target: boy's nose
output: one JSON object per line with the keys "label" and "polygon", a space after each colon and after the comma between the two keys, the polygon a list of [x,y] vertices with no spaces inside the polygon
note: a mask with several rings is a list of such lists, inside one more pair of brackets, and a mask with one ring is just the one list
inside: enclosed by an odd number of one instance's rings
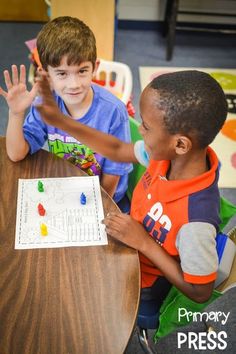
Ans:
{"label": "boy's nose", "polygon": [[72,88],[77,88],[81,86],[81,81],[79,77],[75,76],[74,76],[70,78],[69,83],[69,87]]}

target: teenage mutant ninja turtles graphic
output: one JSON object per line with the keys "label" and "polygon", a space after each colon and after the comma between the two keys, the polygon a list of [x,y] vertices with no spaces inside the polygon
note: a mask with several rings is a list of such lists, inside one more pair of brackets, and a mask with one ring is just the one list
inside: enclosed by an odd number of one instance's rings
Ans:
{"label": "teenage mutant ninja turtles graphic", "polygon": [[77,166],[89,175],[99,175],[101,170],[101,168],[94,154],[90,148],[83,146],[83,147],[79,149],[73,148],[73,150],[68,154],[64,154],[64,159],[66,159],[70,162]]}
{"label": "teenage mutant ninja turtles graphic", "polygon": [[55,140],[53,141],[49,141],[49,148],[51,152],[64,159],[72,163],[78,167],[89,175],[100,175],[101,167],[97,159],[99,155],[95,153],[88,147],[74,142],[72,143],[64,143],[59,140]]}

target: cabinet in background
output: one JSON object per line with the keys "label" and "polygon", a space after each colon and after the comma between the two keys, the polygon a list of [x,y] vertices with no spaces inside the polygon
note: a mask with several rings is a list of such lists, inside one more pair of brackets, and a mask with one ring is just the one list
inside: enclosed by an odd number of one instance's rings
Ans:
{"label": "cabinet in background", "polygon": [[35,0],[31,1],[27,0],[0,0],[0,21],[17,21],[42,22],[50,20],[47,15],[47,6],[44,0]]}
{"label": "cabinet in background", "polygon": [[94,33],[96,38],[97,46],[97,53],[98,57],[108,60],[113,60],[114,42],[115,11],[115,0],[87,0],[89,1],[81,0],[51,0],[51,17],[52,19],[59,16],[68,16],[77,17],[88,25]]}

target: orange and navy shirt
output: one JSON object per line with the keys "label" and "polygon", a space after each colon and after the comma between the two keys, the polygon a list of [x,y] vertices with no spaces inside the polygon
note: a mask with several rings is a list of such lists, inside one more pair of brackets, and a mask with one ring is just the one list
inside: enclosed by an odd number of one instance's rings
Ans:
{"label": "orange and navy shirt", "polygon": [[[220,222],[219,214],[220,202],[220,197],[218,187],[218,169],[219,163],[216,155],[213,150],[209,147],[207,152],[210,168],[208,171],[194,178],[187,180],[175,180],[167,181],[166,175],[170,166],[170,161],[157,161],[151,160],[149,165],[146,171],[134,190],[131,208],[131,216],[142,224],[147,231],[170,255],[179,257],[185,281],[190,283],[201,284],[207,283],[215,280],[217,275],[218,261],[215,238],[218,231],[218,226]],[[140,254],[140,261],[142,277],[142,287],[150,287],[162,273],[144,255]]]}

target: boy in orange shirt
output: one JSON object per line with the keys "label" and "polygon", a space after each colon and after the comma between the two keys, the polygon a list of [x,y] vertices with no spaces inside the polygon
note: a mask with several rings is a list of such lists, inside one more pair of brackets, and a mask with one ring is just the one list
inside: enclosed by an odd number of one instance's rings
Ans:
{"label": "boy in orange shirt", "polygon": [[142,276],[142,287],[152,291],[162,301],[172,284],[187,296],[197,302],[206,302],[210,297],[214,287],[218,265],[215,239],[220,221],[219,215],[220,199],[218,185],[219,162],[214,152],[209,146],[223,125],[227,114],[227,102],[220,86],[209,74],[192,70],[165,74],[156,78],[146,87],[141,95],[140,104],[141,119],[140,132],[143,136],[144,144],[139,142],[135,145],[123,142],[113,137],[67,119],[58,109],[53,99],[45,75],[41,80],[40,88],[44,103],[38,108],[46,122],[64,130],[110,159],[126,162],[137,162],[148,154],[150,159],[146,171],[137,186],[133,195],[130,215],[112,213],[105,218],[104,222],[108,234],[133,248],[139,250]]}

